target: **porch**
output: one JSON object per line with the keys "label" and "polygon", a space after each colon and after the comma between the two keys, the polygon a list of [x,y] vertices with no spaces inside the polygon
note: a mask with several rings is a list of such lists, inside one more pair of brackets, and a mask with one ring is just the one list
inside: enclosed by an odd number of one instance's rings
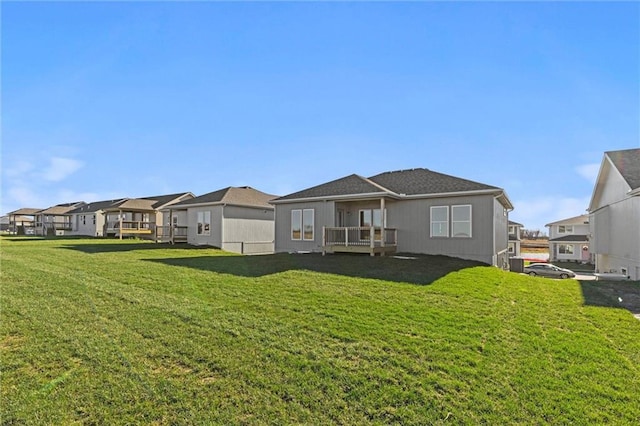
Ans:
{"label": "porch", "polygon": [[372,256],[378,254],[382,256],[388,253],[395,253],[397,250],[397,229],[393,228],[371,227],[323,227],[323,239],[322,246],[323,254],[340,252],[347,253],[368,253]]}
{"label": "porch", "polygon": [[156,242],[167,243],[186,243],[188,234],[188,226],[181,226],[176,225],[172,226],[156,226]]}
{"label": "porch", "polygon": [[131,235],[153,235],[155,228],[155,223],[151,222],[143,221],[120,220],[116,221],[110,221],[106,222],[106,235],[110,235],[118,236],[121,240],[124,236]]}

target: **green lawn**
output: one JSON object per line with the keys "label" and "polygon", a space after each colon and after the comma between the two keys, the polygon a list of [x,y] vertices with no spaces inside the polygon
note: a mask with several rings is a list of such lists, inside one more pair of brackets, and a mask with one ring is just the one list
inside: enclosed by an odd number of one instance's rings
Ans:
{"label": "green lawn", "polygon": [[[243,258],[216,250],[111,240],[5,238],[1,238],[0,348],[2,371],[0,392],[2,424],[478,424],[638,424],[640,420],[640,322],[588,283],[533,278],[444,257],[423,257],[413,260],[359,256],[279,255]],[[625,283],[627,292],[636,292],[640,285]]]}

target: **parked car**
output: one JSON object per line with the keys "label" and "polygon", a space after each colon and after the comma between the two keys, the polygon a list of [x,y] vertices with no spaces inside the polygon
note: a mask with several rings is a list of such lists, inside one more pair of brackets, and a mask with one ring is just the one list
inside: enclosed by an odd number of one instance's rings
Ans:
{"label": "parked car", "polygon": [[564,279],[569,278],[573,278],[577,275],[572,271],[567,269],[561,268],[549,263],[534,263],[524,268],[524,273],[528,274],[531,276],[541,276]]}

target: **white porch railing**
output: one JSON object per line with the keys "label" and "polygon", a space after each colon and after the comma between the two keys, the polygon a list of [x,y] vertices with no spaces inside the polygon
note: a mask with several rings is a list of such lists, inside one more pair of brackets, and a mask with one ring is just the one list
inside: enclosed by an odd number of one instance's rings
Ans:
{"label": "white porch railing", "polygon": [[325,227],[323,234],[323,247],[340,246],[349,247],[349,246],[372,247],[393,247],[397,246],[397,229],[393,228],[367,227]]}

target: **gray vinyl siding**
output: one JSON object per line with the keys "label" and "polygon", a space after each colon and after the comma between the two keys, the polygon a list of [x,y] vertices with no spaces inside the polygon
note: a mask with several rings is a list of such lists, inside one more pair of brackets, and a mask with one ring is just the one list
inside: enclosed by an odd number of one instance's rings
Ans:
{"label": "gray vinyl siding", "polygon": [[223,239],[222,248],[226,250],[241,253],[253,254],[273,252],[274,247],[273,244],[275,234],[274,211],[269,209],[241,207],[237,206],[224,206],[223,230],[222,237]]}
{"label": "gray vinyl siding", "polygon": [[[436,255],[444,255],[479,261],[492,264],[494,260],[493,242],[494,238],[494,198],[490,196],[474,196],[472,197],[459,197],[411,200],[387,203],[387,228],[398,228],[398,252],[416,253]],[[431,237],[431,207],[440,206],[446,206],[450,208],[455,205],[472,205],[472,238]],[[506,250],[506,235],[507,229],[505,221],[505,246]],[[449,220],[449,229],[451,226],[451,220]]]}
{"label": "gray vinyl siding", "polygon": [[[508,218],[505,214],[503,206],[490,195],[407,200],[386,200],[385,205],[388,228],[396,228],[398,233],[398,252],[440,255],[445,255],[479,261],[500,266],[508,260],[507,246],[508,242]],[[276,237],[275,252],[322,251],[322,228],[337,226],[337,209],[345,210],[345,226],[359,226],[359,210],[364,209],[380,209],[380,200],[341,202],[326,201],[280,204],[276,205]],[[472,205],[472,238],[431,237],[431,206],[448,206],[451,216],[451,206]],[[314,241],[291,240],[291,211],[295,209],[314,209]],[[497,253],[503,250],[503,259],[499,259]]]}
{"label": "gray vinyl siding", "polygon": [[[194,245],[207,245],[220,248],[222,244],[222,237],[221,233],[222,229],[222,206],[208,206],[206,207],[199,207],[189,208],[187,213],[189,226],[188,229],[188,243]],[[205,212],[207,211],[211,212],[210,235],[197,235],[198,212]]]}
{"label": "gray vinyl siding", "polygon": [[[276,210],[275,219],[276,223],[275,230],[276,234],[275,243],[275,252],[281,252],[311,251],[318,252],[322,252],[322,231],[323,227],[330,227],[334,226],[334,219],[335,203],[332,201],[320,201],[318,202],[282,204],[276,205]],[[291,211],[295,209],[314,209],[314,241],[292,240],[291,235]]]}

